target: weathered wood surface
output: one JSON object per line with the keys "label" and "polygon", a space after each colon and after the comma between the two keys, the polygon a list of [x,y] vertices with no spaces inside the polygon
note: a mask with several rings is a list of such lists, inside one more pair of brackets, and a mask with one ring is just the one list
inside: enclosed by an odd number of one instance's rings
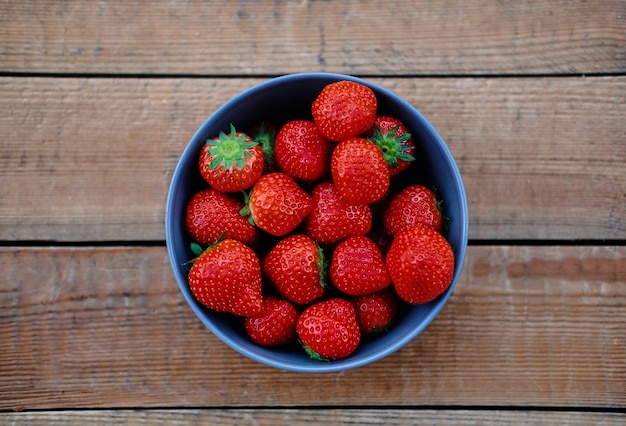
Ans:
{"label": "weathered wood surface", "polygon": [[9,247],[0,248],[0,268],[3,272],[0,303],[0,410],[133,407],[230,407],[399,406],[416,407],[425,405],[547,407],[591,407],[608,409],[626,406],[626,342],[624,304],[626,297],[626,247],[590,247],[470,246],[464,273],[448,304],[425,332],[395,354],[371,365],[339,374],[305,375],[280,371],[247,359],[223,344],[202,325],[186,304],[172,276],[164,247],[43,248]]}
{"label": "weathered wood surface", "polygon": [[621,426],[626,420],[626,415],[618,413],[529,411],[520,411],[449,409],[442,410],[420,409],[361,409],[205,409],[165,410],[112,410],[44,412],[0,413],[0,422],[29,426],[40,425],[59,425],[112,424],[139,425],[151,424],[162,425],[211,424],[243,426],[249,425],[262,426],[288,425],[293,426],[307,426],[311,424],[336,425],[354,424],[359,425],[406,425],[469,426],[473,425],[496,426],[507,425],[518,426],[539,424],[543,425],[598,426]]}
{"label": "weathered wood surface", "polygon": [[[204,422],[226,424],[579,424],[616,425],[625,423],[626,391],[626,139],[626,0],[489,1],[471,0],[361,1],[137,1],[0,1],[0,424],[187,424]],[[304,375],[275,370],[238,355],[208,331],[187,306],[175,283],[164,246],[143,243],[163,240],[165,200],[171,176],[184,146],[198,127],[219,106],[239,92],[274,75],[311,71],[329,71],[365,76],[405,97],[434,124],[454,154],[465,182],[470,210],[470,245],[460,283],[445,308],[424,333],[395,354],[372,365],[338,374]],[[583,240],[579,246],[548,245],[552,241]],[[528,241],[527,245],[506,245],[508,240]]]}
{"label": "weathered wood surface", "polygon": [[[181,152],[195,131],[212,112],[231,97],[264,79],[252,79],[36,78],[0,77],[0,240],[63,240],[67,241],[162,240],[164,236],[164,211],[169,182]],[[449,146],[459,165],[466,187],[470,213],[470,239],[625,239],[626,231],[626,77],[597,77],[593,78],[527,78],[413,79],[393,78],[371,79],[405,97],[433,123]]]}
{"label": "weathered wood surface", "polygon": [[192,1],[161,2],[117,1],[96,4],[81,1],[47,2],[31,1],[2,2],[0,9],[0,60],[3,71],[15,72],[236,75],[277,74],[315,70],[374,75],[526,74],[535,73],[563,74],[610,73],[626,71],[626,4],[619,0],[585,1],[552,0],[538,3],[530,0],[516,1],[463,0],[386,2],[383,8],[377,1],[343,1],[334,3],[307,1],[273,1],[235,2],[226,0],[210,2]]}

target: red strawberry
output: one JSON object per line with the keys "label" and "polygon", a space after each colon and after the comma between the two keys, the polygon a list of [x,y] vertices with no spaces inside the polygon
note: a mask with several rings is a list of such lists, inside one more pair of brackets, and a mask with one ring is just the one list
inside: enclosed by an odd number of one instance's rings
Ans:
{"label": "red strawberry", "polygon": [[276,136],[278,131],[277,127],[273,122],[261,121],[251,127],[248,131],[248,135],[256,142],[260,145],[264,155],[265,164],[263,173],[269,173],[279,171],[275,156],[275,144]]}
{"label": "red strawberry", "polygon": [[372,127],[376,116],[377,102],[375,94],[369,87],[362,84],[350,81],[340,81],[326,85],[312,104],[312,113],[315,123],[323,135],[329,140],[338,142],[342,140],[362,134]]}
{"label": "red strawberry", "polygon": [[398,297],[391,287],[389,287],[375,293],[360,296],[356,296],[351,300],[355,307],[358,323],[363,334],[376,334],[386,331],[397,316],[399,302]]}
{"label": "red strawberry", "polygon": [[390,286],[390,278],[382,255],[375,243],[365,236],[355,236],[347,239],[339,244],[333,252],[330,267],[330,274],[331,280],[337,289],[349,295],[366,295]]}
{"label": "red strawberry", "polygon": [[323,136],[312,121],[306,120],[293,120],[284,125],[280,130],[277,136],[275,150],[277,162],[283,171],[296,179],[311,182],[321,179],[329,170],[329,164],[332,151],[332,143]]}
{"label": "red strawberry", "polygon": [[390,169],[390,176],[395,176],[407,168],[415,158],[415,144],[413,138],[404,124],[396,118],[389,116],[377,116],[375,120],[374,125],[367,135],[368,139],[380,148]]}
{"label": "red strawberry", "polygon": [[296,328],[298,337],[308,354],[314,359],[335,360],[345,358],[354,352],[360,343],[361,336],[354,307],[349,301],[339,298],[335,298],[319,302],[306,308],[299,317]]}
{"label": "red strawberry", "polygon": [[201,150],[199,162],[201,175],[215,190],[222,192],[237,192],[250,188],[262,174],[264,167],[264,155],[260,146],[244,133],[237,132],[231,123],[231,133],[227,135],[221,131],[218,136],[208,140]]}
{"label": "red strawberry", "polygon": [[350,138],[339,143],[333,152],[331,160],[331,168],[332,178],[340,194],[350,204],[369,204],[381,199],[389,187],[390,181],[389,169],[381,151],[377,146],[365,139],[359,138]]}
{"label": "red strawberry", "polygon": [[330,180],[319,184],[312,192],[313,205],[312,210],[306,221],[306,233],[316,241],[323,244],[335,244],[350,236],[367,234],[371,230],[372,216],[369,206],[365,204],[357,205],[349,204],[342,198],[334,185]]}
{"label": "red strawberry", "polygon": [[324,256],[320,247],[308,236],[301,234],[294,234],[283,239],[273,248],[263,261],[262,270],[279,293],[284,297],[298,304],[307,304],[320,298],[325,292],[325,274]]}
{"label": "red strawberry", "polygon": [[418,225],[429,227],[440,232],[442,228],[441,202],[437,200],[434,192],[422,185],[414,184],[406,187],[402,190],[393,198],[383,214],[383,221],[385,229],[390,235],[394,236],[403,231]]}
{"label": "red strawberry", "polygon": [[225,239],[218,242],[199,255],[190,270],[188,276],[190,288],[195,298],[205,306],[219,312],[226,312],[242,316],[252,316],[261,312],[263,308],[261,273],[260,261],[252,249],[237,240]]}
{"label": "red strawberry", "polygon": [[387,254],[386,263],[392,281],[397,293],[404,301],[414,304],[419,304],[431,301],[446,291],[451,284],[453,278],[455,259],[451,246],[443,236],[435,230],[418,225],[403,232],[396,236]]}
{"label": "red strawberry", "polygon": [[244,207],[244,203],[232,194],[226,194],[210,189],[205,189],[194,194],[188,203],[186,209],[185,228],[194,241],[203,246],[207,246],[216,242],[225,231],[225,238],[238,240],[248,245],[254,245],[257,240],[257,229],[238,213]]}
{"label": "red strawberry", "polygon": [[249,197],[247,211],[244,208],[243,215],[249,213],[252,220],[259,228],[275,236],[282,236],[294,230],[309,213],[312,208],[312,199],[288,174],[277,172],[264,175],[256,182]]}
{"label": "red strawberry", "polygon": [[244,328],[250,338],[256,343],[268,347],[284,345],[295,341],[296,337],[296,324],[298,317],[298,312],[294,305],[288,301],[271,296],[267,296],[264,301],[263,309],[259,314],[249,317],[244,320]]}

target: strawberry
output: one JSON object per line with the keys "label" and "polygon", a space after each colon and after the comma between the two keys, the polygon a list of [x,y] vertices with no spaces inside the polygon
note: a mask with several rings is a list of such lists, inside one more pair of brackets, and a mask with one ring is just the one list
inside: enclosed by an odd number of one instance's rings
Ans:
{"label": "strawberry", "polygon": [[385,210],[383,214],[383,223],[386,230],[390,235],[394,236],[416,225],[426,226],[441,232],[442,224],[441,201],[438,201],[434,192],[422,185],[417,184],[413,184],[406,187],[395,196]]}
{"label": "strawberry", "polygon": [[282,236],[294,230],[312,209],[312,198],[288,175],[280,171],[262,176],[255,184],[249,196],[247,206],[241,213],[249,216],[255,225],[273,236]]}
{"label": "strawberry", "polygon": [[367,139],[379,147],[390,169],[390,176],[395,176],[407,168],[415,158],[415,144],[413,138],[404,124],[396,118],[384,115],[382,116],[377,116],[373,126],[367,134]]}
{"label": "strawberry", "polygon": [[334,298],[319,302],[310,306],[303,311],[298,319],[296,327],[297,334],[305,350],[313,359],[324,360],[335,360],[345,358],[354,352],[360,343],[361,335],[354,307],[349,301],[339,298]]}
{"label": "strawberry", "polygon": [[306,120],[294,120],[285,124],[280,130],[276,139],[275,151],[278,164],[283,171],[296,179],[310,182],[318,180],[325,176],[329,170],[329,164],[332,151],[332,143],[323,136],[312,121]]}
{"label": "strawberry", "polygon": [[337,289],[349,295],[366,295],[390,286],[390,278],[381,252],[372,240],[364,236],[354,236],[343,241],[334,250],[330,265],[330,274],[331,280]]}
{"label": "strawberry", "polygon": [[237,131],[231,123],[231,131],[228,135],[221,131],[217,137],[208,140],[201,150],[199,162],[201,176],[216,190],[222,192],[237,192],[250,188],[262,174],[264,167],[264,156],[261,147],[245,134]]}
{"label": "strawberry", "polygon": [[397,316],[399,303],[398,296],[390,286],[380,291],[366,295],[356,296],[351,300],[354,305],[360,329],[363,334],[378,334],[387,330]]}
{"label": "strawberry", "polygon": [[338,81],[325,86],[312,104],[312,113],[315,123],[321,132],[327,139],[337,142],[362,134],[372,127],[376,116],[377,104],[377,99],[373,91],[368,86],[352,81]]}
{"label": "strawberry", "polygon": [[261,121],[254,125],[249,129],[247,134],[256,142],[260,145],[264,155],[265,164],[263,173],[269,173],[279,171],[275,156],[275,143],[278,130],[277,126],[273,122]]}
{"label": "strawberry", "polygon": [[326,181],[317,185],[312,192],[312,210],[305,222],[305,233],[318,242],[324,244],[335,244],[350,236],[367,234],[371,230],[372,216],[369,206],[365,204],[357,205],[350,204],[343,200],[332,181]]}
{"label": "strawberry", "polygon": [[294,234],[283,239],[272,249],[262,262],[262,270],[279,293],[284,297],[297,304],[307,304],[320,298],[325,293],[325,276],[326,276],[323,250],[309,237],[302,234]]}
{"label": "strawberry", "polygon": [[263,308],[261,273],[261,266],[258,258],[252,249],[239,241],[230,239],[223,239],[208,248],[196,258],[189,272],[188,277],[190,288],[195,298],[206,307],[219,312],[226,312],[241,316],[252,316],[260,313]]}
{"label": "strawberry", "polygon": [[380,149],[372,143],[365,139],[356,137],[344,140],[338,144],[333,152],[331,160],[331,170],[332,178],[340,194],[349,204],[370,204],[382,198],[390,184],[389,168]]}
{"label": "strawberry", "polygon": [[452,249],[447,240],[438,231],[418,225],[400,233],[395,237],[387,254],[386,263],[393,285],[400,298],[409,303],[414,304],[426,303],[433,300],[447,290],[451,284],[453,278],[455,261]]}
{"label": "strawberry", "polygon": [[209,188],[198,192],[192,196],[186,208],[185,228],[194,241],[203,246],[212,245],[225,231],[225,238],[238,240],[250,246],[255,245],[257,238],[257,229],[238,213],[244,207],[244,203],[232,194],[224,194]]}
{"label": "strawberry", "polygon": [[278,346],[285,345],[296,340],[296,324],[298,317],[298,312],[294,305],[288,301],[271,296],[267,296],[264,301],[263,309],[259,314],[248,317],[244,320],[244,328],[249,337],[256,343],[265,346]]}

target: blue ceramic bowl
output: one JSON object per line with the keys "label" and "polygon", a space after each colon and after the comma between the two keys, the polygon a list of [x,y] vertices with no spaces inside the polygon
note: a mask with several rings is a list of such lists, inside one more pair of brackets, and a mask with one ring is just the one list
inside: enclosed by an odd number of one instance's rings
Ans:
{"label": "blue ceramic bowl", "polygon": [[[230,100],[211,115],[191,138],[181,157],[173,175],[166,205],[166,242],[173,271],[183,296],[200,320],[222,341],[240,353],[263,364],[290,371],[315,373],[341,371],[370,364],[400,349],[424,330],[440,311],[453,291],[462,267],[468,239],[468,211],[463,182],[454,160],[445,143],[430,123],[410,104],[392,92],[365,80],[346,75],[325,73],[301,73],[274,78],[250,88]],[[415,139],[419,159],[409,176],[403,175],[407,182],[413,181],[437,188],[439,197],[443,198],[444,214],[449,217],[449,229],[445,234],[455,253],[456,264],[453,284],[443,295],[428,304],[403,306],[394,326],[386,333],[373,338],[364,338],[358,349],[347,359],[328,362],[311,360],[301,348],[293,347],[279,349],[262,347],[254,343],[245,335],[240,318],[210,311],[195,300],[188,286],[187,276],[190,266],[185,263],[194,256],[190,249],[190,241],[184,229],[184,218],[186,205],[191,196],[205,185],[198,171],[198,155],[205,141],[223,131],[228,131],[231,123],[238,129],[246,129],[260,120],[268,120],[280,125],[291,119],[311,119],[310,105],[325,85],[343,79],[356,81],[371,87],[377,96],[379,104],[378,113],[394,115],[405,123]]]}

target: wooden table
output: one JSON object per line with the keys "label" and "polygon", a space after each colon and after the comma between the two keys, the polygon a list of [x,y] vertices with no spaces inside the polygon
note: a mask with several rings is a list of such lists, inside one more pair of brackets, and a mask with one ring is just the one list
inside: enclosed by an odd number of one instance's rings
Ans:
{"label": "wooden table", "polygon": [[[625,424],[626,394],[626,0],[488,1],[194,1],[146,2],[136,1],[26,1],[0,2],[0,424],[182,423],[251,424],[367,423],[406,424]],[[361,76],[391,89],[411,102],[435,125],[455,156],[466,185],[470,212],[470,239],[463,274],[448,304],[426,331],[397,353],[369,366],[337,374],[306,375],[276,370],[247,359],[224,345],[201,324],[183,299],[171,272],[164,240],[165,199],[176,162],[193,133],[216,108],[241,91],[272,76],[305,71],[331,71]]]}

